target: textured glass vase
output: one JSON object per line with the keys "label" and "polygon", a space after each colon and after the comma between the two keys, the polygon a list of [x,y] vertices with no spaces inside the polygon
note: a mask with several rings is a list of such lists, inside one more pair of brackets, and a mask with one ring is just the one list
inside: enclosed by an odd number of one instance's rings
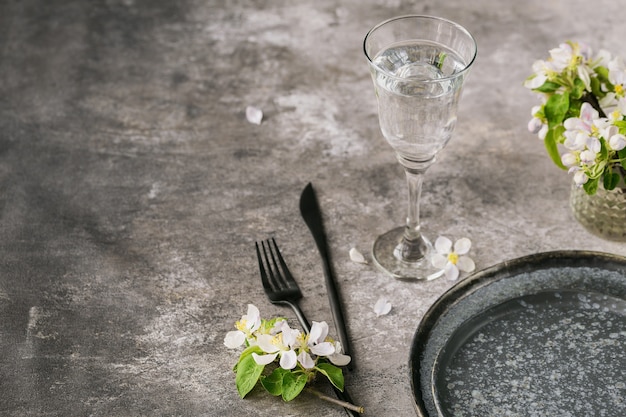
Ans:
{"label": "textured glass vase", "polygon": [[582,187],[578,187],[573,183],[570,196],[570,204],[574,215],[578,222],[582,225],[590,232],[598,236],[608,240],[621,241],[626,241],[626,189],[618,187],[610,191],[605,190],[600,182],[596,195],[588,195]]}

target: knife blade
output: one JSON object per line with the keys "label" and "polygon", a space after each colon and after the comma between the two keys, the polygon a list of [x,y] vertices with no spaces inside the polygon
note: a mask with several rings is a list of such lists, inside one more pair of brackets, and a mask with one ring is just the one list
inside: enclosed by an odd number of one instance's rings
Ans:
{"label": "knife blade", "polygon": [[332,316],[336,329],[339,340],[343,348],[344,354],[351,356],[352,359],[348,365],[348,369],[353,369],[354,357],[353,359],[351,345],[348,336],[339,293],[333,271],[326,236],[323,225],[320,207],[313,188],[312,183],[308,183],[302,193],[300,200],[300,209],[302,217],[310,230],[316,243],[322,259],[326,286],[330,304]]}

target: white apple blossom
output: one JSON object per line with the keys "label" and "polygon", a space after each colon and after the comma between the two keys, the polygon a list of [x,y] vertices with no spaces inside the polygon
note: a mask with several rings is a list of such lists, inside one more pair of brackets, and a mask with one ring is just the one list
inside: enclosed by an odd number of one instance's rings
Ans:
{"label": "white apple blossom", "polygon": [[534,117],[529,121],[528,125],[528,129],[530,133],[536,134],[539,132],[544,125],[542,121],[538,118]]}
{"label": "white apple blossom", "polygon": [[[619,151],[626,147],[626,136],[620,133],[618,127],[608,122],[608,126],[601,131],[601,136],[607,140],[609,150],[615,151]],[[618,111],[612,113],[619,113],[620,115],[616,120],[621,120],[623,116]]]}
{"label": "white apple blossom", "polygon": [[[621,58],[612,56],[608,51],[600,50],[594,57],[590,47],[584,43],[566,42],[549,51],[549,59],[536,61],[532,68],[533,74],[524,82],[525,86],[540,94],[541,104],[532,108],[532,118],[528,124],[528,130],[547,141],[546,148],[557,165],[567,168],[578,186],[585,185],[585,191],[589,194],[595,194],[599,184],[611,189],[626,178],[626,105],[626,66]],[[566,151],[560,155],[556,154],[562,146]],[[579,117],[570,117],[577,112]]]}
{"label": "white apple blossom", "polygon": [[[284,318],[261,319],[257,308],[249,303],[247,313],[236,323],[237,331],[228,332],[223,343],[228,347],[233,348],[245,344],[246,348],[240,356],[237,364],[234,369],[236,373],[237,388],[242,399],[261,379],[261,385],[273,395],[281,394],[287,402],[299,394],[307,383],[315,379],[320,372],[336,386],[343,383],[343,373],[337,366],[347,365],[351,358],[343,353],[342,345],[328,337],[328,324],[324,322],[313,322],[309,334],[303,334],[299,329],[292,329]],[[275,390],[264,385],[262,379],[268,376],[267,372],[263,373],[264,366],[278,362],[279,367],[270,371],[269,376],[279,377],[283,379],[282,393],[277,394]],[[283,378],[285,372],[293,377],[289,380]],[[284,397],[287,392],[290,398]]]}
{"label": "white apple blossom", "polygon": [[613,59],[612,55],[609,51],[602,49],[598,51],[598,52],[591,62],[589,63],[591,67],[595,69],[596,68],[601,66],[607,68],[609,64],[612,60]]}
{"label": "white apple blossom", "polygon": [[593,71],[586,66],[582,65],[577,68],[577,72],[578,76],[583,83],[585,87],[587,90],[591,90],[591,72]]}
{"label": "white apple blossom", "polygon": [[580,160],[581,163],[587,165],[587,166],[591,166],[595,164],[596,156],[596,152],[594,152],[590,149],[585,149],[587,150],[582,151],[579,156]]}
{"label": "white apple blossom", "polygon": [[569,130],[575,130],[582,131],[587,133],[591,133],[594,121],[599,118],[599,113],[588,103],[586,102],[582,104],[580,111],[580,117],[575,117],[569,118],[564,121],[564,127]]}
{"label": "white apple blossom", "polygon": [[573,47],[568,43],[562,43],[556,48],[551,49],[549,52],[551,61],[553,68],[556,72],[560,72],[567,68],[572,62],[575,58],[575,53]]}
{"label": "white apple blossom", "polygon": [[571,167],[569,171],[570,173],[574,173],[573,179],[575,184],[580,187],[581,186],[586,183],[590,179],[587,175],[583,170],[578,167]]}
{"label": "white apple blossom", "polygon": [[575,153],[571,152],[567,152],[561,156],[561,162],[562,162],[564,166],[568,167],[577,166],[579,163],[579,159],[577,155]]}
{"label": "white apple blossom", "polygon": [[329,330],[327,322],[319,322],[313,321],[309,334],[306,337],[306,349],[302,350],[298,356],[298,360],[305,369],[310,369],[315,366],[315,362],[311,355],[326,357],[335,365],[342,366],[350,362],[351,358],[347,355],[343,355],[341,349],[341,343],[329,341],[327,338]]}
{"label": "white apple blossom", "polygon": [[616,109],[619,113],[619,115],[622,115],[622,119],[626,113],[626,98],[622,98],[617,101],[617,109]]}
{"label": "white apple blossom", "polygon": [[540,110],[541,110],[541,106],[534,106],[531,110],[532,119],[528,122],[528,129],[532,134],[537,134],[539,139],[544,140],[546,135],[548,131],[548,125],[543,122],[537,115]]}
{"label": "white apple blossom", "polygon": [[266,365],[274,361],[280,355],[279,365],[284,369],[290,370],[296,367],[297,363],[297,355],[294,349],[299,346],[300,332],[298,329],[291,329],[287,322],[283,321],[281,325],[281,332],[275,335],[263,334],[257,335],[257,344],[265,354],[260,355],[255,352],[251,354],[258,365]]}
{"label": "white apple blossom", "polygon": [[325,322],[319,322],[313,321],[310,332],[307,339],[307,344],[313,354],[320,356],[326,356],[331,355],[334,351],[334,345],[330,342],[326,341],[329,331],[329,325]]}
{"label": "white apple blossom", "polygon": [[568,150],[584,150],[586,146],[591,143],[596,150],[595,141],[598,139],[589,139],[594,131],[594,123],[599,117],[599,113],[588,103],[583,103],[580,112],[580,117],[572,117],[565,120],[563,124],[566,130],[564,134],[565,138],[564,145]]}
{"label": "white apple blossom", "polygon": [[613,84],[615,91],[616,97],[624,97],[624,88],[626,84],[626,69],[620,57],[617,57],[611,61],[608,66],[609,72],[609,81]]}
{"label": "white apple blossom", "polygon": [[462,238],[456,241],[453,246],[452,241],[445,237],[441,236],[436,239],[434,247],[436,251],[431,258],[431,262],[435,268],[442,269],[449,280],[455,280],[459,277],[460,271],[466,272],[470,272],[474,271],[475,267],[474,261],[466,255],[469,251],[471,247],[471,241],[467,238]]}
{"label": "white apple blossom", "polygon": [[599,99],[599,104],[601,108],[609,109],[614,107],[617,106],[618,100],[618,98],[614,92],[607,92],[605,96]]}
{"label": "white apple blossom", "polygon": [[539,139],[541,140],[545,140],[545,138],[549,130],[549,128],[547,124],[544,124],[537,134]]}
{"label": "white apple blossom", "polygon": [[589,134],[583,131],[568,130],[564,132],[565,140],[563,144],[568,150],[576,151],[580,151],[584,150],[587,144],[589,138]]}
{"label": "white apple blossom", "polygon": [[242,316],[241,320],[235,323],[235,325],[238,330],[228,332],[225,337],[224,342],[225,346],[232,349],[240,346],[244,344],[246,340],[251,338],[253,333],[260,327],[261,323],[260,313],[257,307],[252,304],[248,304],[247,314]]}
{"label": "white apple blossom", "polygon": [[608,142],[609,147],[613,150],[615,151],[619,151],[625,148],[626,146],[626,136],[622,134],[617,133],[617,134],[611,136]]}
{"label": "white apple blossom", "polygon": [[550,74],[555,72],[555,68],[550,62],[542,60],[538,60],[534,62],[532,67],[534,74],[525,81],[524,86],[530,89],[537,88],[541,86],[547,81]]}

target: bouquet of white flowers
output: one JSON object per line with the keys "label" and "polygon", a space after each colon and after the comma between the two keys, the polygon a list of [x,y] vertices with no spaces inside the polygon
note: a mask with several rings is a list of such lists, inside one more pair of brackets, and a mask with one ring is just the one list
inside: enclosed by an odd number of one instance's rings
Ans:
{"label": "bouquet of white flowers", "polygon": [[[313,322],[309,333],[304,333],[297,329],[292,329],[284,318],[262,319],[256,306],[249,304],[247,314],[234,324],[237,330],[229,331],[226,335],[224,341],[225,346],[232,349],[245,346],[234,369],[236,385],[240,396],[244,398],[259,382],[266,391],[275,396],[280,396],[286,401],[290,401],[297,397],[318,374],[323,374],[338,390],[343,391],[344,379],[341,367],[348,364],[352,358],[344,354],[341,344],[328,336],[329,328],[326,322]],[[322,399],[362,413],[362,407],[334,399],[309,388],[309,391]]]}
{"label": "bouquet of white flowers", "polygon": [[594,56],[590,47],[581,43],[567,42],[549,51],[550,58],[533,63],[533,73],[524,83],[525,87],[541,94],[541,105],[533,107],[531,120],[528,125],[529,130],[543,140],[548,153],[556,165],[572,173],[576,184],[583,187],[587,194],[594,195],[601,180],[605,190],[611,190],[618,186],[625,187],[624,182],[626,175],[626,68],[621,59],[603,50]]}

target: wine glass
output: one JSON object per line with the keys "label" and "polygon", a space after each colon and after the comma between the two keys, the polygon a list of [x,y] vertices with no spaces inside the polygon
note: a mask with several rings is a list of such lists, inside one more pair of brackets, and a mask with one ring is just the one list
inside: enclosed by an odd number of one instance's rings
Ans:
{"label": "wine glass", "polygon": [[432,244],[422,234],[419,218],[419,203],[424,173],[433,163],[437,154],[448,142],[455,126],[457,109],[464,81],[476,56],[477,48],[475,40],[467,30],[454,22],[438,17],[412,15],[393,18],[380,23],[369,31],[364,40],[364,51],[367,58],[377,97],[380,128],[383,135],[395,151],[398,160],[405,170],[409,193],[406,225],[392,230],[378,237],[373,246],[373,257],[377,266],[398,279],[434,279],[442,274],[431,265]]}

